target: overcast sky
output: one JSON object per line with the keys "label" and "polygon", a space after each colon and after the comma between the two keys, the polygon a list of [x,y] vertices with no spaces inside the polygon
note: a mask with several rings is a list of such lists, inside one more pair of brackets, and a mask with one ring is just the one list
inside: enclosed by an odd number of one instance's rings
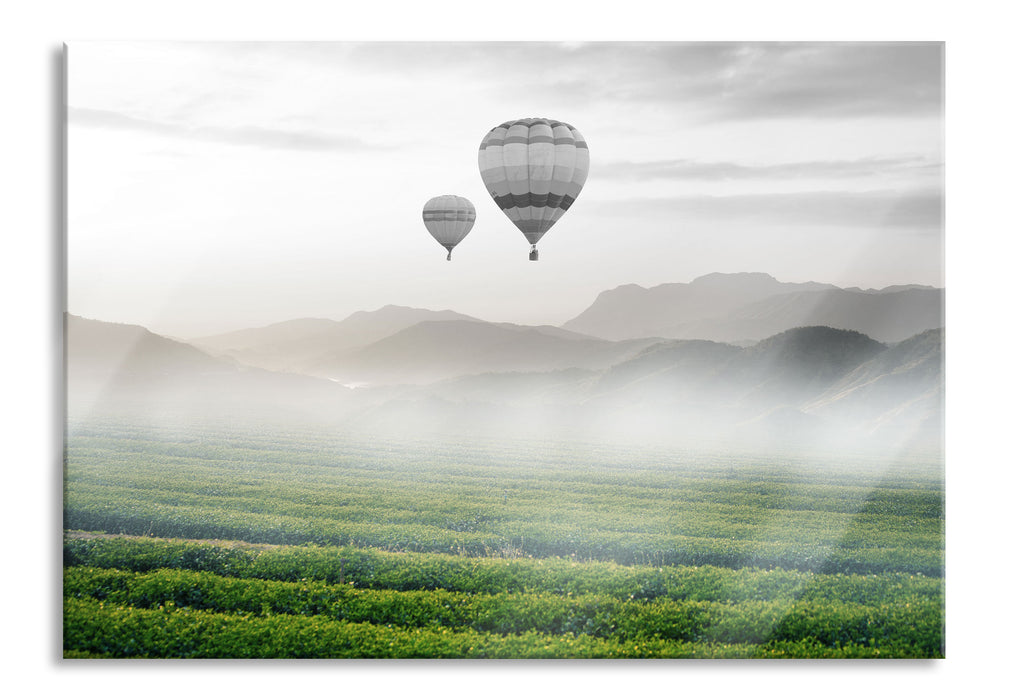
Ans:
{"label": "overcast sky", "polygon": [[[70,43],[68,77],[68,300],[69,312],[103,320],[141,324],[160,333],[189,337],[307,316],[337,318],[389,304],[453,310],[494,321],[561,324],[579,313],[603,290],[623,284],[681,283],[711,272],[762,271],[788,282],[814,281],[873,288],[908,282],[943,286],[943,57],[941,44],[680,44],[626,43],[569,44],[427,43],[400,44],[100,43]],[[491,200],[479,176],[476,150],[487,131],[501,122],[537,115],[569,122],[583,133],[592,156],[588,180],[578,200],[541,241],[539,262],[527,261],[528,243]],[[421,223],[422,204],[440,193],[468,197],[477,207],[477,223],[449,261]]]}

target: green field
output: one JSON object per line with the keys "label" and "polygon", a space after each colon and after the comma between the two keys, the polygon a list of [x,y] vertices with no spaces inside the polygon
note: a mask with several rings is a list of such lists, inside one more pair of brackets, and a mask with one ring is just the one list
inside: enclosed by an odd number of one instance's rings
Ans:
{"label": "green field", "polygon": [[476,658],[809,657],[935,658],[944,656],[944,501],[942,464],[934,459],[746,455],[526,439],[373,439],[301,427],[284,429],[95,419],[70,421],[67,438],[64,525],[64,654],[68,657],[472,657]]}

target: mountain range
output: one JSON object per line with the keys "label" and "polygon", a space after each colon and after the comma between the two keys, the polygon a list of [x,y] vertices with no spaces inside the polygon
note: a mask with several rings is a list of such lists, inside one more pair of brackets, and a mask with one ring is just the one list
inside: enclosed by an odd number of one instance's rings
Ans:
{"label": "mountain range", "polygon": [[359,311],[343,320],[305,318],[189,340],[192,345],[212,355],[261,368],[335,379],[349,385],[384,383],[427,383],[461,373],[516,370],[541,371],[570,367],[595,368],[607,366],[658,339],[691,339],[748,345],[795,327],[820,325],[860,332],[880,342],[896,343],[918,333],[943,326],[944,290],[918,285],[893,286],[881,290],[843,289],[819,282],[783,283],[764,273],[713,273],[686,283],[672,283],[646,289],[632,284],[605,291],[582,313],[558,327],[491,323],[449,310],[435,311],[390,305],[371,312]]}
{"label": "mountain range", "polygon": [[645,337],[660,337],[674,339],[703,339],[735,343],[750,343],[798,326],[821,325],[858,331],[882,342],[897,342],[926,330],[943,326],[944,290],[920,285],[891,286],[881,290],[838,287],[817,282],[783,283],[764,273],[714,273],[697,278],[689,283],[672,283],[646,288],[636,285],[626,285],[602,292],[593,303],[579,315],[563,324],[563,328],[611,340]]}
{"label": "mountain range", "polygon": [[451,311],[434,311],[389,305],[373,312],[356,312],[342,321],[320,318],[304,318],[274,324],[260,328],[244,329],[227,333],[191,339],[191,344],[215,355],[226,356],[244,364],[272,370],[302,372],[317,364],[325,364],[325,357],[363,347],[423,321],[478,321],[471,317]]}
{"label": "mountain range", "polygon": [[[209,411],[234,417],[247,414],[300,416],[358,430],[430,431],[508,434],[555,431],[595,438],[808,441],[940,446],[943,420],[943,332],[940,324],[917,330],[930,320],[942,321],[941,290],[913,285],[876,290],[845,290],[817,283],[783,284],[764,274],[708,275],[690,283],[652,288],[624,287],[602,293],[592,306],[562,327],[491,323],[457,313],[389,306],[343,319],[302,319],[183,342],[160,336],[140,327],[67,316],[67,391],[70,411],[175,409]],[[837,323],[803,323],[763,336],[763,329],[802,318],[833,318]],[[708,329],[708,337],[670,338],[688,328]],[[874,335],[851,327],[856,326],[887,329]],[[719,328],[738,342],[725,342],[713,331]]]}
{"label": "mountain range", "polygon": [[[399,399],[415,402],[418,410],[436,400],[445,411],[448,406],[465,407],[451,418],[461,424],[492,422],[523,430],[534,430],[536,421],[577,426],[582,432],[598,436],[608,433],[655,437],[726,439],[742,438],[813,439],[823,443],[847,440],[936,446],[942,435],[944,331],[932,329],[890,347],[859,333],[819,326],[794,328],[746,348],[712,341],[663,341],[654,343],[631,358],[602,370],[570,370],[540,373],[498,373],[463,376],[417,389]],[[395,407],[401,421],[405,412],[402,405]]]}

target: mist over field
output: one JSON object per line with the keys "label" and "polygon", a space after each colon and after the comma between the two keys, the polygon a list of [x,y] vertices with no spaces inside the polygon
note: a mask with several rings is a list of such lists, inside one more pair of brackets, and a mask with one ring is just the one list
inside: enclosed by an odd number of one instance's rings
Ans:
{"label": "mist over field", "polygon": [[[784,285],[765,275],[709,275],[690,284],[604,291],[594,305],[562,327],[491,323],[453,312],[392,306],[356,313],[345,319],[303,319],[183,341],[160,336],[140,327],[67,316],[69,415],[86,416],[89,412],[225,416],[280,425],[300,421],[378,436],[476,436],[673,445],[681,449],[743,448],[939,451],[942,443],[942,367],[941,290],[918,287],[877,290],[832,290],[829,285]],[[793,320],[795,307],[805,308],[807,324],[778,330]],[[884,343],[868,334],[894,317]],[[667,322],[672,307],[693,326]],[[734,334],[724,330],[740,318],[747,319]],[[698,337],[682,339],[684,326],[698,330]],[[642,303],[644,293],[659,297],[659,302]],[[827,324],[842,318],[843,328]]]}

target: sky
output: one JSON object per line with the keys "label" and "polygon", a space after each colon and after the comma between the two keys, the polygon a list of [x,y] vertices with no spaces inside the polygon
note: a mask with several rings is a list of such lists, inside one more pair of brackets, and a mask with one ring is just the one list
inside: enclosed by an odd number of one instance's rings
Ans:
{"label": "sky", "polygon": [[[783,282],[815,281],[866,288],[912,283],[944,286],[944,73],[942,43],[401,43],[85,42],[68,43],[67,291],[69,312],[101,320],[139,324],[166,335],[188,338],[304,317],[341,318],[388,304],[452,310],[492,321],[559,325],[581,313],[601,291],[625,284],[683,283],[710,272],[767,272]],[[541,241],[539,262],[529,262],[527,241],[494,204],[480,178],[476,154],[484,134],[503,121],[542,116],[567,122],[583,133],[592,157],[587,183],[575,203]],[[466,197],[477,207],[476,225],[448,261],[421,221],[423,203],[441,193]]]}

